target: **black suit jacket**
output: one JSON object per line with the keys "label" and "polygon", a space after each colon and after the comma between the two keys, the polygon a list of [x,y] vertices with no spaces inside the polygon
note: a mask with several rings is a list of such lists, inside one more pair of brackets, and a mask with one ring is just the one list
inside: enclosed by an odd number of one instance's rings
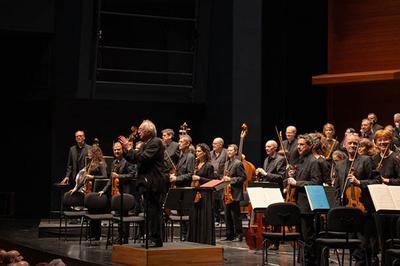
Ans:
{"label": "black suit jacket", "polygon": [[300,156],[297,149],[297,139],[295,139],[290,143],[289,144],[288,140],[284,140],[282,144],[283,144],[284,149],[289,152],[288,161],[289,159],[289,164],[293,165],[296,164],[299,159]]}
{"label": "black suit jacket", "polygon": [[150,190],[156,192],[165,192],[167,177],[165,174],[166,172],[164,168],[164,146],[160,138],[156,137],[153,137],[141,146],[139,152],[133,149],[129,150],[127,154],[125,154],[125,158],[128,162],[137,164],[137,188],[146,187]]}
{"label": "black suit jacket", "polygon": [[295,175],[296,183],[296,202],[300,209],[302,213],[307,213],[311,211],[308,201],[307,195],[304,187],[307,185],[322,185],[322,175],[320,166],[317,160],[311,153],[308,153],[303,156],[299,157],[298,169]]}
{"label": "black suit jacket", "polygon": [[188,150],[182,154],[176,167],[176,177],[177,177],[176,181],[176,185],[180,187],[187,187],[191,186],[192,176],[194,173],[195,158],[193,154]]}
{"label": "black suit jacket", "polygon": [[226,169],[231,180],[230,182],[231,188],[232,197],[234,201],[239,201],[243,200],[243,184],[246,179],[246,175],[244,167],[241,161],[235,158],[236,159],[226,161],[225,165],[225,169]]}
{"label": "black suit jacket", "polygon": [[276,154],[276,156],[274,157],[267,157],[264,161],[263,168],[267,173],[268,174],[261,179],[271,182],[273,182],[278,183],[280,187],[282,187],[283,179],[285,174],[286,166],[286,162],[284,157],[280,155]]}
{"label": "black suit jacket", "polygon": [[70,147],[68,157],[66,172],[65,176],[70,178],[70,182],[74,182],[77,174],[79,171],[85,167],[85,159],[87,155],[90,145],[86,144],[85,143],[83,148],[78,158],[78,149],[77,145],[74,145]]}
{"label": "black suit jacket", "polygon": [[[112,163],[111,168],[111,172],[115,169],[117,174],[118,172],[119,178],[118,176],[119,182],[119,189],[121,189],[122,188],[124,193],[130,193],[130,185],[136,174],[135,171],[134,166],[128,162],[123,158],[122,158],[120,162],[118,167],[116,167],[117,160],[115,159]],[[104,192],[107,193],[111,190],[112,184],[112,178],[110,174],[110,177],[106,185],[103,189]]]}
{"label": "black suit jacket", "polygon": [[[357,156],[354,162],[355,177],[361,182],[360,187],[362,191],[361,199],[360,200],[369,212],[373,211],[373,205],[369,193],[367,186],[369,184],[374,184],[379,183],[376,175],[373,174],[372,163],[372,159],[367,156],[361,155]],[[350,183],[346,181],[350,166],[351,163],[348,159],[337,162],[335,169],[336,175],[335,189],[336,193],[337,204],[340,205],[340,200],[343,190],[350,186]],[[343,193],[344,198],[347,196]],[[346,182],[346,188],[344,186]]]}

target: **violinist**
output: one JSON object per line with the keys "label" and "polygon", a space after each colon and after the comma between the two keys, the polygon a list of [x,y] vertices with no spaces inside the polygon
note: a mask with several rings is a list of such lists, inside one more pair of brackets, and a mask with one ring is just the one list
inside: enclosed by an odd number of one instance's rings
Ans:
{"label": "violinist", "polygon": [[[213,238],[214,232],[214,222],[212,219],[212,212],[213,206],[212,197],[206,198],[210,195],[199,190],[196,194],[194,207],[190,215],[190,229],[188,237],[189,241],[194,242],[208,244],[212,244],[215,238]],[[194,171],[192,178],[192,186],[197,188],[201,185],[213,179],[215,179],[214,168],[210,162],[210,149],[208,145],[204,143],[200,143],[195,146],[196,159]]]}
{"label": "violinist", "polygon": [[[213,165],[214,171],[216,178],[220,179],[223,177],[224,173],[224,167],[226,160],[226,150],[224,147],[224,142],[223,138],[219,137],[218,137],[213,140],[212,145],[213,149],[210,154],[211,156],[211,164]],[[221,220],[221,216],[220,213],[221,213],[223,209],[223,205],[221,200],[222,198],[222,190],[220,190],[215,192],[214,201],[215,199],[215,204],[214,211],[215,221],[219,224]]]}
{"label": "violinist", "polygon": [[326,123],[323,127],[323,134],[325,138],[324,142],[322,143],[323,155],[325,156],[326,160],[331,161],[332,157],[331,157],[333,152],[339,148],[339,142],[334,138],[335,136],[335,129],[334,125],[330,123]]}
{"label": "violinist", "polygon": [[[123,193],[128,193],[132,194],[131,189],[130,191],[132,181],[135,176],[135,171],[133,165],[127,162],[123,157],[123,149],[121,143],[115,142],[113,146],[114,159],[111,166],[111,171],[110,178],[107,183],[105,187],[98,194],[100,196],[111,191],[111,195],[115,194],[116,195],[120,194],[121,189]],[[118,232],[120,232],[119,239],[114,243],[119,243],[122,238],[122,243],[127,244],[129,236],[129,223],[124,223],[123,229]],[[118,180],[118,182],[115,181]]]}
{"label": "violinist", "polygon": [[[90,160],[89,164],[77,174],[76,185],[71,191],[72,194],[78,191],[86,193],[94,192],[95,184],[95,179],[106,179],[107,177],[106,165],[101,148],[97,145],[94,145],[89,148],[88,153],[88,157]],[[90,233],[90,237],[94,240],[99,240],[101,235],[101,221],[90,220],[90,224],[91,228]]]}
{"label": "violinist", "polygon": [[374,138],[377,146],[380,152],[373,157],[373,168],[376,169],[379,174],[382,183],[389,185],[400,185],[400,161],[396,158],[396,154],[390,149],[392,138],[392,132],[387,129],[381,129],[376,132]]}
{"label": "violinist", "polygon": [[[368,256],[373,256],[368,259],[376,259],[377,250],[376,241],[376,228],[374,220],[372,216],[373,208],[372,201],[368,192],[367,185],[378,183],[378,181],[373,174],[372,167],[372,161],[370,157],[363,155],[357,155],[357,149],[361,138],[356,133],[347,135],[345,141],[345,147],[347,151],[348,158],[345,160],[337,162],[335,169],[336,177],[335,189],[337,202],[342,205],[347,206],[350,201],[361,209],[365,209],[365,219],[363,225],[362,234],[359,236],[367,249]],[[354,251],[354,258],[360,262],[358,263],[366,263],[363,260],[363,253],[359,250]],[[355,194],[348,191],[361,191],[360,195]]]}
{"label": "violinist", "polygon": [[[190,152],[189,148],[192,142],[191,136],[187,135],[182,135],[179,140],[179,145],[180,155],[178,163],[176,166],[176,173],[170,173],[170,182],[175,184],[178,187],[190,187],[192,181],[192,177],[194,173],[195,158],[193,154]],[[183,241],[186,241],[188,232],[188,221],[183,221],[181,225],[182,227],[182,236]]]}
{"label": "violinist", "polygon": [[[312,139],[312,153],[314,157],[317,161],[320,169],[322,180],[323,183],[328,184],[330,181],[330,175],[331,163],[333,162],[329,162],[324,155],[324,144],[326,140],[323,134],[322,134],[318,132],[314,133],[309,134]],[[331,157],[331,155],[328,156]]]}
{"label": "violinist", "polygon": [[[239,242],[243,240],[243,234],[242,223],[240,217],[240,207],[239,202],[244,199],[243,196],[243,183],[246,179],[246,175],[244,167],[241,160],[237,159],[236,156],[238,152],[238,147],[234,144],[230,144],[227,149],[227,160],[224,167],[226,170],[222,179],[223,180],[230,183],[230,188],[231,198],[229,204],[225,202],[225,208],[226,234],[226,239],[223,241],[237,241]],[[224,189],[224,197],[229,195],[226,195],[226,191]]]}
{"label": "violinist", "polygon": [[306,244],[304,252],[305,252],[305,261],[306,265],[315,265],[315,245],[313,240],[314,238],[314,215],[311,211],[308,201],[304,186],[313,184],[318,185],[322,184],[322,174],[317,160],[312,154],[313,141],[309,134],[304,135],[300,135],[297,140],[297,149],[300,156],[298,162],[297,169],[290,169],[287,174],[287,183],[296,189],[296,203],[301,211],[301,232],[303,240]]}

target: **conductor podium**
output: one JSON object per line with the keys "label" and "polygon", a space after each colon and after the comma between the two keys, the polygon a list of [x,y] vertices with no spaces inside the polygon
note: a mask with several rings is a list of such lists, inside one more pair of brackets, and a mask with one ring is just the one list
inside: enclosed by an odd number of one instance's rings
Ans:
{"label": "conductor podium", "polygon": [[[223,188],[223,182],[216,182],[199,188],[178,188],[170,189],[165,200],[164,209],[170,209],[177,210],[179,215],[190,215],[189,236],[187,242],[164,242],[163,247],[146,249],[138,245],[114,245],[112,253],[112,262],[117,264],[128,265],[171,265],[175,266],[182,265],[224,265],[223,248],[219,246],[215,246],[215,235],[213,211],[213,192],[217,189]],[[201,193],[201,198],[199,202],[195,202],[194,199],[197,192]]]}

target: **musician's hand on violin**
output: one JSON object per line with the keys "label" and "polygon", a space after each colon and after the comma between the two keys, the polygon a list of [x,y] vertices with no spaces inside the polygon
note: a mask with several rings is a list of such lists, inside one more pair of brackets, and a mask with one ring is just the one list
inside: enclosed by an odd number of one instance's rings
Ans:
{"label": "musician's hand on violin", "polygon": [[257,168],[256,171],[256,175],[262,174],[260,175],[265,176],[267,175],[266,171],[262,168]]}
{"label": "musician's hand on violin", "polygon": [[92,175],[86,175],[86,179],[89,180],[93,180],[94,178],[94,176]]}
{"label": "musician's hand on violin", "polygon": [[98,192],[99,197],[101,197],[104,193],[104,191],[99,191],[101,192]]}
{"label": "musician's hand on violin", "polygon": [[61,182],[61,184],[69,184],[69,177],[65,177]]}
{"label": "musician's hand on violin", "polygon": [[196,175],[192,175],[192,181],[196,181],[200,180],[200,176]]}
{"label": "musician's hand on violin", "polygon": [[71,193],[70,192],[71,195],[76,192],[78,191],[74,188],[75,189],[71,189],[70,191]]}
{"label": "musician's hand on violin", "polygon": [[389,183],[390,180],[389,179],[382,176],[381,175],[381,179],[382,183],[386,183],[385,184]]}
{"label": "musician's hand on violin", "polygon": [[360,181],[352,174],[349,174],[347,177],[348,181],[353,184],[358,185],[360,185]]}
{"label": "musician's hand on violin", "polygon": [[290,177],[287,179],[287,183],[290,185],[295,186],[297,184],[296,180],[292,177]]}
{"label": "musician's hand on violin", "polygon": [[175,182],[176,180],[177,179],[175,174],[170,174],[170,182]]}

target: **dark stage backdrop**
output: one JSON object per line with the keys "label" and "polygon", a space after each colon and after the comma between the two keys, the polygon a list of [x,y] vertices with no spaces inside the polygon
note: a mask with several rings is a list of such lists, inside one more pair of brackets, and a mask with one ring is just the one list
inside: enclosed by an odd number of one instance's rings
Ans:
{"label": "dark stage backdrop", "polygon": [[[181,124],[186,121],[192,129],[194,143],[205,142],[211,146],[212,139],[218,136],[224,137],[226,143],[239,143],[240,124],[249,116],[250,137],[245,142],[244,152],[247,159],[259,167],[264,157],[264,141],[276,137],[273,129],[276,124],[282,131],[287,124],[295,124],[301,132],[319,130],[325,121],[325,90],[311,87],[311,75],[325,72],[326,60],[326,3],[296,3],[292,1],[251,1],[244,7],[240,0],[236,1],[210,0],[202,2],[200,17],[208,18],[209,25],[201,29],[203,52],[202,57],[207,57],[207,67],[201,66],[207,78],[197,95],[201,95],[201,100],[193,99],[185,101],[161,98],[157,93],[151,100],[139,101],[132,99],[94,99],[86,92],[90,91],[90,60],[86,57],[91,54],[90,38],[93,19],[91,12],[94,5],[92,1],[64,0],[58,1],[42,0],[41,5],[30,6],[32,14],[48,10],[44,16],[55,24],[37,23],[43,30],[30,29],[31,21],[22,16],[17,21],[11,20],[0,26],[0,32],[7,41],[1,43],[0,55],[7,70],[3,84],[1,115],[5,133],[4,142],[4,182],[0,192],[15,192],[15,216],[42,217],[48,216],[50,208],[56,208],[58,199],[52,188],[52,183],[59,181],[64,176],[69,146],[74,145],[74,132],[78,129],[85,130],[88,144],[97,136],[106,155],[112,155],[111,144],[119,134],[128,135],[130,127],[148,118],[156,123],[158,130],[168,127],[178,131]],[[25,8],[23,2],[15,5],[9,0],[6,6],[11,9]],[[156,0],[152,4],[164,4],[169,1]],[[179,7],[180,0],[170,1]],[[48,3],[48,9],[39,8]],[[255,78],[250,80],[246,87],[246,78]],[[14,23],[20,30],[10,27]],[[4,106],[11,103],[11,109]]]}

